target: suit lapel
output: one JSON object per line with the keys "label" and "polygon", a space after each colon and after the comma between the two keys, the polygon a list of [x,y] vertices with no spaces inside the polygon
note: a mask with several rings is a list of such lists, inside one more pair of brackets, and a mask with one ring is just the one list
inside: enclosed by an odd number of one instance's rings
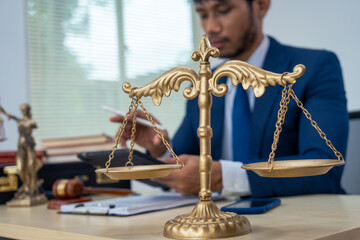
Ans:
{"label": "suit lapel", "polygon": [[[264,134],[266,122],[267,122],[273,111],[277,111],[276,104],[276,99],[278,99],[281,94],[282,86],[278,85],[274,86],[270,86],[266,87],[265,93],[262,97],[256,98],[255,103],[254,110],[252,116],[252,120],[250,142],[250,153],[251,159],[258,159],[260,156],[260,151]],[[277,73],[283,73],[289,68],[290,62],[289,58],[286,54],[285,47],[272,38],[270,38],[270,46],[267,54],[265,59],[263,69]]]}

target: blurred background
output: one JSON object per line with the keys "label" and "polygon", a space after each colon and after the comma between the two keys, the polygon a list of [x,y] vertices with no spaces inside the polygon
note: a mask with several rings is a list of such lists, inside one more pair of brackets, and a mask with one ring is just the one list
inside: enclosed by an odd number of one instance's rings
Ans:
{"label": "blurred background", "polygon": [[[188,66],[198,72],[198,64],[191,60],[190,53],[197,48],[202,32],[197,15],[194,11],[192,0],[68,0],[56,1],[42,0],[0,0],[0,103],[6,111],[20,117],[20,104],[31,103],[33,116],[39,127],[33,133],[40,148],[42,139],[94,135],[104,133],[110,136],[114,135],[119,125],[107,121],[112,114],[104,111],[100,106],[105,105],[127,112],[130,100],[121,87],[124,82],[131,82],[132,86],[142,86],[152,81],[166,71],[177,66]],[[336,0],[274,0],[265,21],[265,33],[277,38],[280,42],[298,46],[331,50],[339,57],[343,70],[347,94],[349,111],[360,111],[360,81],[358,76],[360,31],[360,1],[354,0],[340,1]],[[186,101],[181,92],[173,92],[169,98],[164,97],[161,106],[155,106],[148,97],[143,99],[145,106],[168,130],[172,137],[183,118]],[[0,143],[0,150],[16,150],[18,136],[16,122],[5,120],[5,129],[7,140]]]}

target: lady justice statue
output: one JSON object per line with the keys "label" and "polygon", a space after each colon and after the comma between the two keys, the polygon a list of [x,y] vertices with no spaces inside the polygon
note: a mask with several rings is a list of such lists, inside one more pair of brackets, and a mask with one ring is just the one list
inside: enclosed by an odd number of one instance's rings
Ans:
{"label": "lady justice statue", "polygon": [[16,121],[18,125],[19,137],[18,144],[18,148],[16,156],[16,160],[17,170],[19,176],[23,184],[17,191],[14,197],[11,201],[7,202],[7,206],[29,206],[46,202],[46,197],[38,191],[37,184],[37,171],[41,168],[42,164],[40,160],[36,158],[35,147],[35,142],[32,136],[32,130],[37,127],[36,122],[32,118],[30,104],[21,104],[21,110],[23,117],[22,119],[7,113],[0,105],[0,112],[4,113],[8,118]]}

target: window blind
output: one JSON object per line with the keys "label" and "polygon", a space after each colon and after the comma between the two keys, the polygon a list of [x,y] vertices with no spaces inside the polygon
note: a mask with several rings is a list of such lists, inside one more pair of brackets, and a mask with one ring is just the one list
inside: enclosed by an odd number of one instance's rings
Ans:
{"label": "window blind", "polygon": [[[107,105],[126,112],[130,101],[128,97],[122,90],[121,86],[126,80],[134,86],[142,86],[159,76],[164,72],[178,65],[191,66],[190,52],[194,49],[191,7],[191,2],[187,0],[170,1],[166,0],[125,0],[121,1],[109,0],[68,0],[58,1],[36,0],[27,0],[27,27],[30,100],[32,107],[33,116],[39,127],[34,133],[36,139],[90,135],[102,133],[114,135],[119,125],[108,122],[108,118],[111,114],[105,112],[99,106]],[[171,99],[164,99],[162,106],[156,107],[152,104],[150,98],[142,100],[147,108],[173,133],[181,121],[185,106],[185,100],[181,94],[172,94]],[[175,101],[177,107],[173,108]]]}

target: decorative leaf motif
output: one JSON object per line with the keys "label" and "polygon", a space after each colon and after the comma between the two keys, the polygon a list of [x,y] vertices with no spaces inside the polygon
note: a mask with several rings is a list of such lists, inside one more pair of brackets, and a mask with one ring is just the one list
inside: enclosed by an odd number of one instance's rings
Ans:
{"label": "decorative leaf motif", "polygon": [[204,34],[201,39],[200,42],[199,49],[192,52],[191,56],[194,61],[198,61],[200,58],[204,61],[208,61],[210,57],[211,56],[215,58],[219,56],[220,51],[216,48],[211,47],[210,41],[209,40],[206,35],[207,34]]}
{"label": "decorative leaf motif", "polygon": [[223,64],[216,69],[213,74],[209,82],[210,89],[214,95],[219,97],[224,95],[228,92],[228,88],[226,84],[217,84],[220,78],[227,76],[232,80],[233,85],[237,86],[240,82],[242,86],[246,91],[250,87],[252,87],[254,91],[254,95],[258,97],[262,96],[265,91],[265,87],[269,85],[275,85],[277,84],[284,85],[286,81],[288,83],[295,83],[297,78],[301,77],[305,70],[305,66],[301,64],[295,66],[292,73],[287,73],[279,74],[267,71],[245,62],[239,61],[229,61]]}
{"label": "decorative leaf motif", "polygon": [[191,99],[195,98],[199,91],[199,78],[195,71],[189,68],[185,67],[176,67],[166,72],[158,78],[146,85],[140,88],[136,87],[131,87],[131,84],[127,82],[123,83],[123,88],[124,92],[128,93],[130,97],[137,96],[135,97],[140,98],[143,96],[151,96],[154,104],[160,105],[162,100],[163,95],[169,97],[172,90],[178,91],[182,82],[185,81],[190,81],[193,86],[185,88],[183,94],[186,98]]}

